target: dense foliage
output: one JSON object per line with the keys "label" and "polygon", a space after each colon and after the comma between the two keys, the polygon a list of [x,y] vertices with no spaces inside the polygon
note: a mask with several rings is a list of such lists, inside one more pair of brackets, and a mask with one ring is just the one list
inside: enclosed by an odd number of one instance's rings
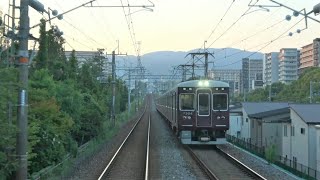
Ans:
{"label": "dense foliage", "polygon": [[246,99],[246,101],[254,102],[269,101],[271,96],[271,101],[281,102],[304,103],[310,103],[310,81],[312,85],[312,103],[320,103],[320,68],[315,67],[307,70],[302,74],[298,80],[291,83],[287,85],[280,83],[275,83],[270,86],[261,89],[257,89],[249,93],[244,99],[243,95],[232,100],[235,102],[240,102]]}
{"label": "dense foliage", "polygon": [[[107,83],[102,84],[96,79],[101,73],[100,57],[89,60],[79,67],[74,50],[72,53],[71,58],[67,59],[63,47],[64,39],[56,35],[53,26],[47,31],[43,20],[40,29],[40,35],[39,50],[30,67],[29,83],[28,96],[29,94],[28,133],[28,160],[29,174],[32,174],[48,166],[54,165],[60,162],[68,153],[76,157],[78,146],[102,135],[106,131],[104,124],[109,121],[110,117],[111,92],[111,79],[109,78]],[[18,89],[19,85],[17,80],[18,74],[17,69],[2,65],[0,68],[0,139],[0,179],[5,179],[10,177],[13,173],[17,165],[14,157],[16,144],[16,109]],[[128,92],[124,82],[120,80],[116,80],[116,97],[117,101],[116,106],[116,113],[126,110]],[[5,56],[1,56],[4,61]]]}

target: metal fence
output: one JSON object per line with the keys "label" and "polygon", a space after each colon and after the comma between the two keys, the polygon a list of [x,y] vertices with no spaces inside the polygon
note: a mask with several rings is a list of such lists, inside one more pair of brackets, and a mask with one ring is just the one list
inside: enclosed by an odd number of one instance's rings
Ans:
{"label": "metal fence", "polygon": [[[320,172],[316,170],[292,160],[278,155],[276,155],[274,160],[276,161],[273,163],[284,169],[302,178],[309,179],[313,179],[320,180]],[[244,140],[246,139],[240,139],[236,137],[230,135],[226,135],[227,141],[250,152],[256,155],[265,159],[266,159],[266,157],[265,148],[256,146],[250,143],[250,139]]]}

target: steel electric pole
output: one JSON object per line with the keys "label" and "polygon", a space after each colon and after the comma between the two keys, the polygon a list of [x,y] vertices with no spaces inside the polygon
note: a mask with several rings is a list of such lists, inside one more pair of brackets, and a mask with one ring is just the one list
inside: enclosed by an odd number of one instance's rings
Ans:
{"label": "steel electric pole", "polygon": [[27,120],[28,112],[28,99],[27,95],[28,89],[28,61],[29,63],[28,54],[28,47],[29,25],[29,17],[28,13],[29,9],[29,0],[20,0],[20,14],[19,39],[19,48],[18,52],[19,58],[18,63],[20,75],[19,73],[19,81],[21,85],[19,92],[18,107],[18,119],[17,124],[18,128],[17,141],[17,156],[19,165],[16,174],[16,179],[23,180],[27,179],[28,170],[27,165],[27,137],[28,135],[27,130],[28,118]]}
{"label": "steel electric pole", "polygon": [[112,105],[111,118],[113,128],[115,125],[115,106],[116,96],[115,98],[116,92],[116,73],[115,75],[116,70],[115,57],[117,55],[128,55],[126,54],[115,54],[115,51],[112,51],[112,79]]}

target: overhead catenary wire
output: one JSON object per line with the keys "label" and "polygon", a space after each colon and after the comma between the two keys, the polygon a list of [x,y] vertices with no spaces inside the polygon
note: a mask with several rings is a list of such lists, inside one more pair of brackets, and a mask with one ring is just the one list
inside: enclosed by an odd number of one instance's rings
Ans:
{"label": "overhead catenary wire", "polygon": [[[215,39],[208,47],[209,48],[217,41],[227,33],[234,25],[238,22],[251,10],[252,6],[250,6],[241,16],[226,29],[220,36],[217,36],[219,37]],[[258,0],[254,3],[254,5],[257,4]]]}
{"label": "overhead catenary wire", "polygon": [[[238,41],[234,42],[227,46],[227,47],[231,47],[235,45],[237,45],[251,38],[256,36],[261,33],[266,31],[284,22],[286,20],[281,20],[269,26],[264,29],[258,31],[253,34],[246,37]],[[216,54],[224,50],[226,48],[223,48],[219,50],[214,53]]]}
{"label": "overhead catenary wire", "polygon": [[[246,58],[248,58],[259,52],[274,42],[280,39],[289,36],[284,34],[288,33],[293,27],[294,27],[298,24],[303,20],[305,19],[304,17],[296,23],[281,34],[275,38],[270,41],[264,44],[267,44],[265,45],[256,51],[245,57]],[[232,65],[238,63],[242,61],[242,60],[242,59],[229,64],[221,66],[215,66],[218,67],[224,67]],[[230,57],[229,55],[228,57]],[[223,57],[222,59],[224,59]]]}
{"label": "overhead catenary wire", "polygon": [[[82,30],[71,23],[68,21],[70,20],[71,21],[73,20],[69,18],[65,16],[64,15],[63,21],[83,35],[83,37],[86,37],[87,38],[98,46],[100,47],[104,47],[105,45],[103,43],[99,42],[90,36],[86,33],[82,31]],[[55,0],[55,4],[63,11],[64,14],[63,7]],[[90,47],[86,45],[85,45],[84,44],[79,41],[75,41],[79,43],[87,47]],[[91,46],[89,49],[93,49]],[[73,40],[74,42],[75,40],[73,37]],[[69,19],[69,20],[65,20],[68,19]]]}
{"label": "overhead catenary wire", "polygon": [[[131,32],[131,28],[130,23],[126,14],[125,8],[124,7],[123,2],[124,1],[120,0],[123,10],[123,11],[127,25],[129,31],[130,37],[131,38],[135,53],[137,56],[137,47],[136,42],[133,36],[133,31],[132,33],[133,29]],[[129,14],[130,16],[132,15],[130,14]],[[128,5],[129,7],[129,4]]]}
{"label": "overhead catenary wire", "polygon": [[222,17],[213,29],[210,34],[206,39],[207,40],[211,39],[210,38],[214,33],[217,28],[223,20],[224,18],[227,14],[233,5],[235,1],[236,0],[232,0],[231,4],[229,6],[226,11],[223,15]]}

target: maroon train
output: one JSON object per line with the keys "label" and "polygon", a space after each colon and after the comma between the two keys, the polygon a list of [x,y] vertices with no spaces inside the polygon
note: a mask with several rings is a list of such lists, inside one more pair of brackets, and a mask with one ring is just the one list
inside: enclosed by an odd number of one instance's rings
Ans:
{"label": "maroon train", "polygon": [[229,127],[229,110],[228,106],[229,102],[229,84],[224,82],[211,80],[193,80],[179,83],[176,87],[162,95],[156,100],[156,106],[158,111],[164,116],[171,126],[173,130],[180,139],[183,144],[222,144],[226,143],[225,134]]}

